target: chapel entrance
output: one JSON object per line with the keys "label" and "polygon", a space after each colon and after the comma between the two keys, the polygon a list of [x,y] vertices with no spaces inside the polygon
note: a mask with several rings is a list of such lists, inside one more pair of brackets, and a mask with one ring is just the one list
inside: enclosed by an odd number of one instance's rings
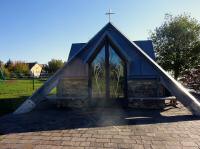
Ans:
{"label": "chapel entrance", "polygon": [[125,61],[118,50],[108,42],[102,46],[97,50],[96,54],[89,65],[90,75],[90,83],[89,83],[91,90],[90,95],[93,102],[98,106],[111,106],[117,103],[125,102],[126,92],[126,63]]}

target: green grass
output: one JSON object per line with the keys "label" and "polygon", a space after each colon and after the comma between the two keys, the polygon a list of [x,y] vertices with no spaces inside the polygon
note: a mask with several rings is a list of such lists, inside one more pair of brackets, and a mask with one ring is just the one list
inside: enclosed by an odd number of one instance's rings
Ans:
{"label": "green grass", "polygon": [[[35,88],[33,91],[33,81],[30,79],[24,79],[22,80],[10,80],[0,81],[0,115],[2,115],[6,113],[8,113],[15,110],[23,101],[33,94],[33,92],[37,90],[37,89],[45,82],[37,79],[35,79]],[[54,90],[53,92],[55,92]]]}
{"label": "green grass", "polygon": [[5,99],[10,98],[8,99],[14,98],[18,98],[24,96],[29,96],[37,89],[43,84],[43,81],[35,80],[35,90],[33,90],[33,85],[32,80],[6,80],[4,81],[0,81],[0,101],[1,99]]}

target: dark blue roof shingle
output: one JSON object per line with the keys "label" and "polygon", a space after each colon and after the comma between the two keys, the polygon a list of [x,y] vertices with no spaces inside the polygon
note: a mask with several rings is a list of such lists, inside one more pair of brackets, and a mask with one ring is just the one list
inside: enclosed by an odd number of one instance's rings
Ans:
{"label": "dark blue roof shingle", "polygon": [[73,43],[71,47],[70,52],[68,58],[68,60],[78,52],[80,48],[81,48],[87,43]]}
{"label": "dark blue roof shingle", "polygon": [[[137,41],[132,41],[136,44],[146,53],[153,59],[155,60],[155,55],[153,47],[152,42],[151,40],[141,40]],[[87,43],[73,43],[71,47],[70,54],[69,52],[68,60],[73,56],[80,50],[78,49],[80,49]]]}

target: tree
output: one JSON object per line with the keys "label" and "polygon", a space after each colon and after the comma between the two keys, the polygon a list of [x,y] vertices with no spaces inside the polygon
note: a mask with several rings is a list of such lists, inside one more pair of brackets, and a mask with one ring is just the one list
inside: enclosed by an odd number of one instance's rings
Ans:
{"label": "tree", "polygon": [[13,71],[12,70],[14,66],[13,60],[12,62],[10,59],[5,63],[5,69],[6,67],[9,71]]}
{"label": "tree", "polygon": [[0,80],[4,80],[5,78],[4,79],[3,68],[4,66],[2,61],[0,59]]}
{"label": "tree", "polygon": [[29,69],[28,64],[24,63],[26,62],[20,61],[14,61],[14,62],[9,59],[5,64],[3,68],[2,69],[5,76],[7,78],[14,76],[16,76],[14,77],[18,76],[22,77],[24,75],[28,75],[29,73]]}
{"label": "tree", "polygon": [[2,62],[0,59],[0,68],[4,66],[3,60]]}
{"label": "tree", "polygon": [[3,80],[10,77],[10,73],[8,69],[4,67],[6,66],[4,65],[3,61],[0,61],[0,80]]}
{"label": "tree", "polygon": [[14,64],[13,71],[14,73],[19,74],[23,74],[28,75],[29,73],[29,69],[28,65],[24,62],[20,61],[16,61]]}
{"label": "tree", "polygon": [[1,69],[1,78],[0,79],[5,79],[10,78],[10,71],[6,68],[3,66]]}
{"label": "tree", "polygon": [[48,72],[50,73],[54,73],[64,65],[63,61],[61,60],[52,59],[52,60],[48,62]]}
{"label": "tree", "polygon": [[156,28],[151,34],[151,38],[153,42],[156,54],[156,59],[159,64],[166,70],[168,71],[172,71],[174,75],[175,80],[176,79],[181,75],[184,70],[189,69],[189,70],[197,66],[200,62],[200,24],[195,19],[190,17],[190,16],[185,14],[176,16],[174,17],[171,15],[167,14],[164,22],[161,26]]}

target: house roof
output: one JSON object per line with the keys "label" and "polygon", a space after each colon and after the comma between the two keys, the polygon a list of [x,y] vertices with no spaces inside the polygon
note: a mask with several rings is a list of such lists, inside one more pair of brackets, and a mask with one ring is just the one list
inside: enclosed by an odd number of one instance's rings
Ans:
{"label": "house roof", "polygon": [[42,67],[42,68],[46,66],[48,64],[37,64]]}
{"label": "house roof", "polygon": [[155,60],[155,54],[152,42],[151,40],[139,40],[137,41],[132,41],[135,43],[146,53],[153,59]]}
{"label": "house roof", "polygon": [[40,67],[43,67],[47,64],[39,64],[36,62],[29,62],[31,63],[26,63],[28,66],[30,70],[34,65],[38,64]]}
{"label": "house roof", "polygon": [[36,63],[37,65],[37,62],[36,62],[32,62],[30,63],[26,63],[28,66],[30,70]]}
{"label": "house roof", "polygon": [[80,49],[87,43],[73,43],[71,47],[70,52],[68,57],[68,61],[72,56],[74,56],[79,50]]}
{"label": "house roof", "polygon": [[[150,40],[140,40],[136,41],[132,41],[134,42],[146,53],[153,59],[155,60],[155,53],[153,47],[152,41]],[[70,54],[69,52],[68,60],[78,53],[78,52],[81,48],[87,44],[88,43],[73,43],[71,47]]]}

